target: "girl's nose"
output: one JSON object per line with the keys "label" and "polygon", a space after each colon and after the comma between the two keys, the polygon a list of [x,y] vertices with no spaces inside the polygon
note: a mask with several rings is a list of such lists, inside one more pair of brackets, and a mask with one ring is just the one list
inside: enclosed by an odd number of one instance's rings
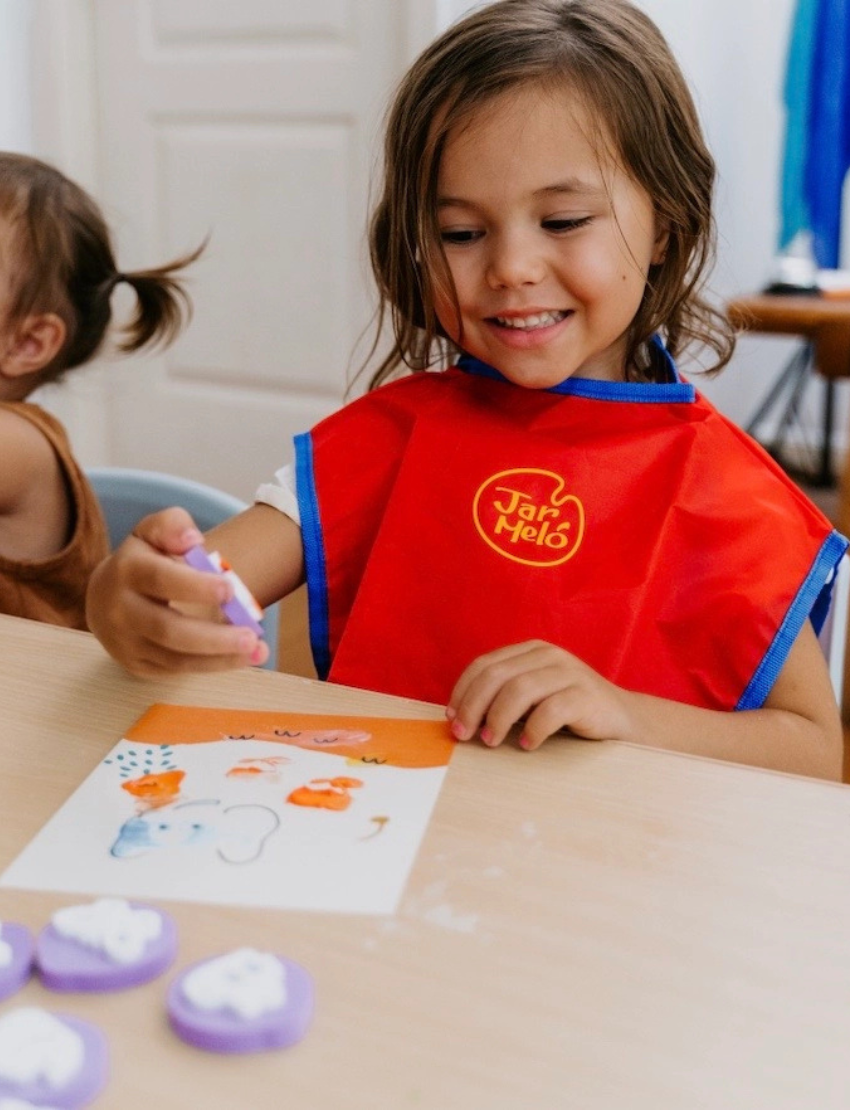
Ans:
{"label": "girl's nose", "polygon": [[524,285],[535,284],[542,280],[545,272],[544,261],[538,249],[524,235],[502,235],[496,240],[491,240],[490,251],[487,266],[487,282],[493,289],[518,287]]}

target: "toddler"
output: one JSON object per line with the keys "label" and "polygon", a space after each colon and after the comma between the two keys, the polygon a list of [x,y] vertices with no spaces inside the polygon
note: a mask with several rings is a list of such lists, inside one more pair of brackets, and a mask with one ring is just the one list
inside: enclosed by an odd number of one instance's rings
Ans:
{"label": "toddler", "polygon": [[179,331],[189,307],[175,274],[199,253],[156,270],[122,273],[117,269],[107,227],[93,199],[54,168],[32,157],[0,152],[0,477],[0,612],[76,628],[85,628],[85,592],[91,571],[108,553],[107,531],[95,496],[73,454],[63,427],[46,410],[26,400],[36,389],[95,357],[111,321],[111,294],[118,283],[130,284],[137,297],[137,313],[126,329],[119,349],[132,352],[157,341],[170,342]]}

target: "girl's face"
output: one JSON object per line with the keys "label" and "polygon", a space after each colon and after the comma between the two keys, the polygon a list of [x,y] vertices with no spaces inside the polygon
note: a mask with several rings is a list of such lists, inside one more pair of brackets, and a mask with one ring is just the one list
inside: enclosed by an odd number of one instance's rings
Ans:
{"label": "girl's face", "polygon": [[442,242],[459,301],[459,317],[447,293],[437,294],[436,313],[447,334],[466,352],[496,368],[513,383],[529,388],[545,389],[573,376],[615,381],[624,379],[627,332],[642,299],[650,264],[662,261],[667,236],[658,229],[650,196],[589,136],[593,134],[586,109],[572,93],[551,94],[531,86],[504,93],[474,114],[467,124],[448,134],[438,176],[438,220]]}

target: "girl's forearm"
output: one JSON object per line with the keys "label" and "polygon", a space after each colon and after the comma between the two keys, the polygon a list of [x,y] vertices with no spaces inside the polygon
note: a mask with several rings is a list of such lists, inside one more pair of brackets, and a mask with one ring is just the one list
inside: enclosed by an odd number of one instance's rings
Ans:
{"label": "girl's forearm", "polygon": [[787,709],[770,708],[725,712],[703,709],[643,694],[629,694],[632,726],[628,733],[618,738],[628,742],[830,780],[841,781],[843,756],[843,735],[837,711],[829,722],[814,720]]}

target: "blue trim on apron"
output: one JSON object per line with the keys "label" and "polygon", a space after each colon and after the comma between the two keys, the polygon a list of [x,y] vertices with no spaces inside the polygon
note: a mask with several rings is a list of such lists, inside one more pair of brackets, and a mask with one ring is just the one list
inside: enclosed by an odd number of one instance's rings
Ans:
{"label": "blue trim on apron", "polygon": [[848,540],[838,532],[832,532],[824,541],[809,572],[791,604],[772,642],[735,708],[741,710],[760,708],[770,692],[807,617],[811,616],[816,634],[820,631],[829,608],[828,604],[835,578],[834,571],[848,547]]}
{"label": "blue trim on apron", "polygon": [[[649,342],[652,356],[661,359],[671,380],[667,382],[638,382],[616,381],[572,377],[542,392],[613,402],[662,403],[694,403],[696,399],[695,387],[681,379],[676,366],[659,336],[653,336]],[[469,355],[462,355],[457,362],[458,369],[473,375],[512,384],[498,370]]]}
{"label": "blue trim on apron", "polygon": [[314,477],[312,436],[309,432],[294,436],[295,458],[296,494],[299,507],[308,597],[309,626],[311,649],[318,676],[322,680],[326,679],[330,668],[328,587],[324,545],[319,507]]}

